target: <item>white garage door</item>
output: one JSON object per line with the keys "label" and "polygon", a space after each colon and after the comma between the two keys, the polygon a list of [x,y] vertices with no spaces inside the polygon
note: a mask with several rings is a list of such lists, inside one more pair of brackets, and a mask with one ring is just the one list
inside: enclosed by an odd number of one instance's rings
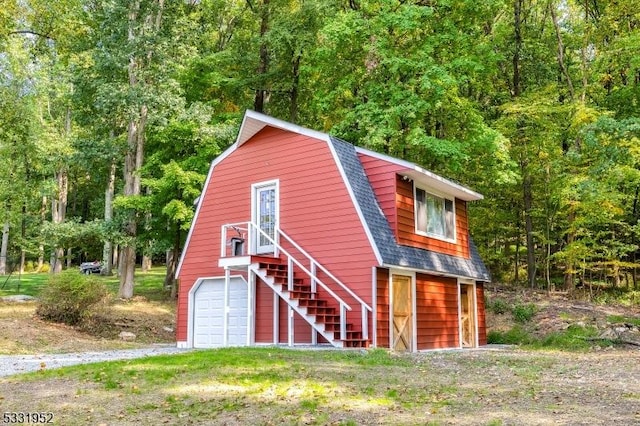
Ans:
{"label": "white garage door", "polygon": [[[194,302],[194,347],[201,348],[219,347],[224,345],[224,291],[225,287],[224,278],[205,279],[194,292]],[[248,289],[247,284],[242,277],[232,277],[229,286],[229,307],[227,328],[228,332],[228,339],[227,344],[232,346],[247,345],[247,309]]]}

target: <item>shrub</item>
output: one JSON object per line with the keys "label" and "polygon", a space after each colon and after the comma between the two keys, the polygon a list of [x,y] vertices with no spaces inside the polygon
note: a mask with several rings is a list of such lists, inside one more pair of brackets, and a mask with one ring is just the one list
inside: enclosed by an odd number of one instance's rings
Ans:
{"label": "shrub", "polygon": [[50,267],[49,263],[45,262],[46,263],[43,263],[42,267],[39,272],[44,273],[48,273],[50,269]]}
{"label": "shrub", "polygon": [[528,344],[532,343],[533,339],[529,333],[520,326],[516,325],[511,329],[507,331],[503,332],[497,331],[490,331],[487,336],[488,343],[493,344],[510,344],[517,345]]}
{"label": "shrub", "polygon": [[520,324],[524,324],[531,320],[536,313],[537,309],[536,305],[532,303],[527,304],[517,304],[512,307],[512,314],[515,321]]}
{"label": "shrub", "polygon": [[509,306],[507,302],[505,300],[501,299],[494,299],[492,300],[488,300],[486,303],[486,309],[495,314],[504,314],[509,311]]}
{"label": "shrub", "polygon": [[39,317],[48,321],[64,323],[70,325],[77,325],[86,320],[101,307],[105,305],[108,298],[108,291],[106,286],[95,277],[82,275],[78,271],[68,270],[50,277],[46,287],[42,290],[36,312]]}
{"label": "shrub", "polygon": [[589,339],[598,336],[598,330],[594,327],[584,327],[576,325],[570,325],[567,329],[549,334],[533,345],[534,348],[542,348],[574,351],[587,350],[594,346],[601,346],[603,347],[610,346],[614,343],[609,340],[602,340],[590,341]]}

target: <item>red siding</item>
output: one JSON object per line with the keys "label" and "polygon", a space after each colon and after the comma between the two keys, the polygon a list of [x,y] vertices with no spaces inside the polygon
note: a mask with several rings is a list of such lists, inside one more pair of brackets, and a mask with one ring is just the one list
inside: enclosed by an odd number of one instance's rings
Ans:
{"label": "red siding", "polygon": [[417,273],[416,278],[416,306],[417,344],[418,350],[458,347],[459,343],[458,289],[457,280],[453,278],[441,277]]}
{"label": "red siding", "polygon": [[398,173],[405,169],[401,166],[363,153],[358,153],[360,160],[371,184],[379,204],[384,213],[399,244],[431,250],[451,255],[469,258],[468,226],[466,202],[462,200],[456,199],[456,244],[450,243],[440,240],[419,235],[415,231],[414,205],[413,182],[405,181]]}
{"label": "red siding", "polygon": [[378,202],[392,229],[397,239],[397,222],[396,199],[396,183],[395,185],[396,174],[404,168],[396,164],[374,157],[360,153],[358,155]]}
{"label": "red siding", "polygon": [[[299,343],[310,344],[312,340],[311,339],[312,328],[300,315],[294,312],[294,343]],[[280,313],[279,320],[279,343],[288,343],[288,306],[284,300],[280,299],[279,312]]]}
{"label": "red siding", "polygon": [[416,234],[415,229],[414,198],[412,182],[403,180],[399,175],[396,179],[397,190],[396,195],[396,202],[398,221],[397,237],[399,244],[420,248],[455,256],[469,258],[468,226],[466,202],[459,199],[455,199],[456,214],[456,243],[452,243]]}
{"label": "red siding", "polygon": [[[221,224],[248,221],[251,217],[251,184],[270,180],[279,179],[280,224],[282,229],[341,280],[366,301],[371,302],[371,268],[377,261],[327,143],[307,136],[266,127],[216,166],[204,194],[202,205],[185,254],[180,273],[181,285],[178,303],[177,339],[184,342],[187,337],[187,312],[188,292],[197,278],[204,276],[222,276],[224,271],[216,266],[220,250],[220,228]],[[265,336],[272,326],[270,321],[256,322],[256,335]],[[259,310],[268,308],[258,301],[256,319],[268,314]],[[350,299],[345,300],[357,310],[358,306]],[[359,312],[354,312],[354,318],[359,318]]]}
{"label": "red siding", "polygon": [[272,290],[261,280],[259,278],[256,282],[256,290],[255,303],[256,307],[255,320],[255,324],[261,324],[261,327],[256,328],[255,333],[255,343],[273,343],[273,315],[274,299]]}
{"label": "red siding", "polygon": [[477,314],[478,328],[478,345],[486,345],[487,343],[486,316],[485,313],[485,302],[484,297],[483,282],[477,282],[476,285]]}
{"label": "red siding", "polygon": [[379,268],[377,269],[376,284],[376,307],[377,313],[376,317],[377,323],[376,338],[378,347],[389,348],[389,319],[390,321],[389,312],[390,303],[389,292],[389,269]]}

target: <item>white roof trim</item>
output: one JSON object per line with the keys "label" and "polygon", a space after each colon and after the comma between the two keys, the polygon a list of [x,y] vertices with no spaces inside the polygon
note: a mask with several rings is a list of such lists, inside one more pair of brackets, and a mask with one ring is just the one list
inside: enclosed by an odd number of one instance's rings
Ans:
{"label": "white roof trim", "polygon": [[356,152],[371,156],[382,160],[387,161],[406,168],[406,170],[401,171],[400,174],[408,177],[426,187],[425,189],[433,188],[447,194],[451,194],[457,198],[467,201],[482,200],[484,196],[468,188],[444,178],[413,163],[383,154],[359,147],[356,147]]}
{"label": "white roof trim", "polygon": [[235,145],[236,143],[239,147],[264,128],[264,127],[269,126],[280,129],[303,135],[328,142],[330,138],[328,134],[317,131],[293,124],[267,115],[250,110],[246,111]]}

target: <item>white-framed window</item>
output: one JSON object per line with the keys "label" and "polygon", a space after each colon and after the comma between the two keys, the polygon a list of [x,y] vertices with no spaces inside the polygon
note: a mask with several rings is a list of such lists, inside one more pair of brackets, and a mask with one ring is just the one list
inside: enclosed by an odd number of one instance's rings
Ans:
{"label": "white-framed window", "polygon": [[455,217],[455,205],[454,200],[443,196],[434,194],[416,186],[415,189],[415,219],[416,233],[418,234],[453,242],[456,240]]}

